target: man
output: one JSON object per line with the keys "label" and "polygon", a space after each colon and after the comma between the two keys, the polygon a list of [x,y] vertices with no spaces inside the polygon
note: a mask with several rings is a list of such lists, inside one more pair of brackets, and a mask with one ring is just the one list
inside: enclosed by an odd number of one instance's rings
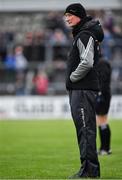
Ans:
{"label": "man", "polygon": [[70,4],[66,9],[64,14],[67,25],[72,28],[72,32],[74,39],[68,58],[67,64],[66,87],[69,93],[71,111],[77,134],[77,138],[80,152],[80,159],[82,165],[78,173],[69,178],[75,179],[80,178],[86,178],[91,177],[96,178],[100,177],[100,168],[97,154],[96,145],[96,127],[95,104],[95,94],[99,87],[98,79],[95,67],[98,60],[98,42],[101,42],[103,39],[103,31],[99,22],[93,20],[91,16],[87,16],[86,12],[83,6],[78,3]]}
{"label": "man", "polygon": [[108,61],[107,61],[102,58],[101,58],[97,65],[97,70],[99,74],[100,82],[100,90],[97,95],[96,100],[96,105],[97,123],[99,131],[100,143],[100,148],[98,152],[99,155],[107,155],[111,154],[110,144],[111,140],[111,132],[110,127],[108,123],[108,113],[110,105],[111,95],[110,83],[111,81],[111,67]]}

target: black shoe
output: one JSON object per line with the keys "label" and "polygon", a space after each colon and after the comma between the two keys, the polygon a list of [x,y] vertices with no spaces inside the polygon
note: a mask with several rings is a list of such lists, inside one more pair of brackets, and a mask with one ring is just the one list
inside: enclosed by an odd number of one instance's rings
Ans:
{"label": "black shoe", "polygon": [[76,179],[87,178],[89,176],[84,172],[84,168],[82,166],[79,171],[75,174],[68,178],[71,179]]}
{"label": "black shoe", "polygon": [[106,151],[108,150],[101,149],[98,151],[98,155],[103,155],[101,156],[105,155],[109,155],[113,153],[112,152],[111,150]]}
{"label": "black shoe", "polygon": [[98,176],[93,176],[92,174],[92,176],[87,173],[80,174],[79,172],[69,177],[68,179],[76,179],[89,178],[100,178],[99,174]]}
{"label": "black shoe", "polygon": [[90,178],[100,178],[100,170],[99,165],[96,165],[88,161],[86,162],[84,162],[82,167],[80,168],[79,172],[78,172],[72,176],[70,177],[68,178],[70,179],[75,179]]}

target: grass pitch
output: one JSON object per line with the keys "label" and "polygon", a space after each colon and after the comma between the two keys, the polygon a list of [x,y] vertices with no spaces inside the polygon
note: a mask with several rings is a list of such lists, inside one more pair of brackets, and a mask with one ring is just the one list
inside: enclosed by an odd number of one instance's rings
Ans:
{"label": "grass pitch", "polygon": [[[75,130],[74,125],[72,121],[65,121],[61,120],[57,121],[56,120],[36,121],[0,121],[0,179],[65,179],[69,176],[76,172],[79,168],[80,164],[79,159],[79,152],[77,144]],[[99,157],[101,165],[101,178],[106,179],[122,179],[122,127],[122,121],[118,121],[110,121],[110,125],[112,130],[112,155]]]}

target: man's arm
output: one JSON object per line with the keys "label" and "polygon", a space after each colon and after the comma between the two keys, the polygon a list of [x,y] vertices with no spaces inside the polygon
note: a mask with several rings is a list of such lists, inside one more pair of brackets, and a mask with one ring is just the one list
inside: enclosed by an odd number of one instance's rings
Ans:
{"label": "man's arm", "polygon": [[91,35],[86,46],[86,49],[85,47],[81,40],[80,41],[80,37],[77,41],[77,45],[79,52],[80,62],[78,66],[75,71],[71,73],[70,78],[70,79],[72,82],[76,82],[85,77],[86,75],[93,66],[94,60],[94,40]]}

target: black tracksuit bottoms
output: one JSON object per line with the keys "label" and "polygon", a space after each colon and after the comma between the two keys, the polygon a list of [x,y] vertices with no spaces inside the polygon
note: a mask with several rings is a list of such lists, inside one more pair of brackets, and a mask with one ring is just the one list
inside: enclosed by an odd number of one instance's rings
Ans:
{"label": "black tracksuit bottoms", "polygon": [[69,92],[69,96],[71,111],[72,116],[76,129],[78,143],[80,152],[80,156],[81,164],[86,166],[87,163],[87,167],[90,167],[90,169],[94,168],[94,166],[97,171],[100,171],[99,163],[97,154],[96,145],[96,122],[95,103],[95,96],[96,92],[95,91],[87,90],[70,90]]}

